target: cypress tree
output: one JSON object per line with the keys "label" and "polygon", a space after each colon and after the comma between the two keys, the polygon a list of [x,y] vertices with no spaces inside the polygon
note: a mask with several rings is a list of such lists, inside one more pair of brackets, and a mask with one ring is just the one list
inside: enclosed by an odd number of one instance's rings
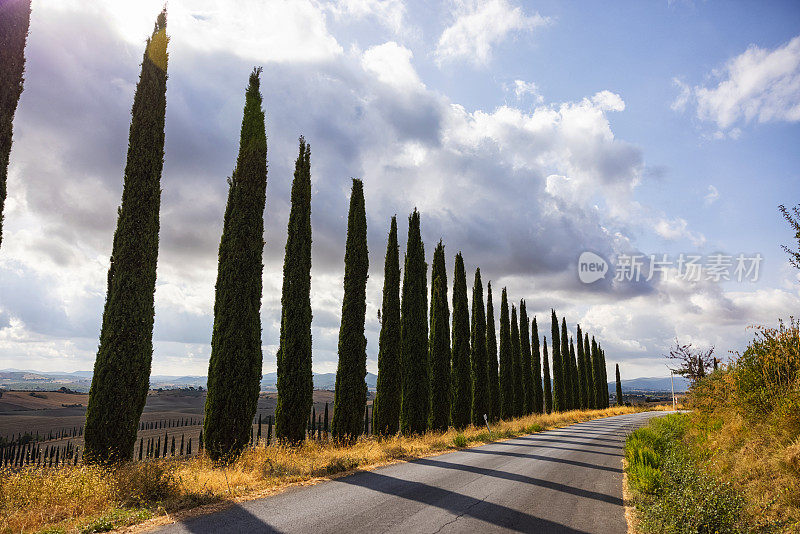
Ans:
{"label": "cypress tree", "polygon": [[532,364],[529,323],[524,298],[520,303],[520,315],[519,320],[521,361],[522,373],[522,386],[524,402],[523,415],[527,415],[533,413],[534,409],[534,391],[532,369]]}
{"label": "cypress tree", "polygon": [[158,15],[153,32],[146,45],[139,82],[135,91],[121,206],[119,210],[107,280],[107,292],[98,349],[87,408],[84,455],[89,463],[108,464],[132,459],[138,425],[148,392],[152,355],[152,338],[159,224],[160,180],[163,163],[164,131],[166,100],[167,59],[166,10]]}
{"label": "cypress tree", "polygon": [[592,337],[591,344],[591,354],[593,377],[595,389],[594,394],[595,405],[594,407],[598,409],[602,408],[604,403],[604,396],[602,390],[604,386],[603,381],[600,359],[600,357],[597,344],[594,337]]}
{"label": "cypress tree", "polygon": [[344,292],[338,350],[339,359],[336,380],[334,406],[333,435],[336,440],[354,441],[361,432],[361,415],[366,403],[366,339],[365,335],[366,287],[368,272],[367,226],[362,180],[353,179],[348,218],[347,238],[345,255]]}
{"label": "cypress tree", "polygon": [[572,376],[569,352],[568,337],[565,318],[562,317],[560,353],[561,363],[561,377],[564,395],[563,398],[563,406],[564,410],[569,410],[573,409],[573,399]]}
{"label": "cypress tree", "polygon": [[553,410],[553,394],[551,386],[550,369],[548,361],[548,354],[546,336],[544,336],[543,339],[542,355],[544,383],[544,407],[545,413],[551,413]]}
{"label": "cypress tree", "polygon": [[472,309],[470,338],[471,358],[472,404],[472,423],[478,427],[484,423],[484,413],[488,419],[489,407],[488,377],[486,339],[486,321],[484,305],[482,284],[479,267],[475,273],[472,298]]}
{"label": "cypress tree", "polygon": [[581,394],[579,382],[579,375],[576,357],[576,353],[573,339],[570,336],[569,344],[570,362],[572,373],[572,380],[574,395],[574,404],[573,409],[580,409],[581,398]]}
{"label": "cypress tree", "polygon": [[592,409],[596,408],[596,400],[595,395],[596,389],[594,383],[594,374],[589,341],[588,333],[584,333],[583,349],[584,351],[584,358],[586,365],[587,398],[587,408]]}
{"label": "cypress tree", "polygon": [[400,314],[400,274],[396,216],[392,216],[385,259],[383,295],[378,360],[378,373],[376,395],[373,405],[373,425],[374,433],[388,435],[397,434],[399,427],[401,388]]}
{"label": "cypress tree", "polygon": [[513,363],[512,357],[510,322],[506,288],[502,288],[501,297],[500,330],[499,356],[500,370],[499,369],[500,392],[500,417],[507,420],[513,418],[515,413],[514,406]]}
{"label": "cypress tree", "polygon": [[561,354],[559,344],[560,335],[558,321],[554,310],[551,310],[551,331],[552,353],[553,398],[553,411],[559,412],[565,410],[564,395],[564,386],[562,376],[562,371],[563,365],[561,359]]}
{"label": "cypress tree", "polygon": [[514,402],[514,415],[518,417],[524,414],[524,396],[522,372],[521,358],[520,337],[517,316],[516,307],[512,304],[511,323],[510,333],[511,337],[512,373],[512,386]]}
{"label": "cypress tree", "polygon": [[603,381],[604,385],[603,389],[604,397],[604,407],[607,408],[609,407],[609,393],[608,388],[607,367],[604,349],[600,348],[600,351],[602,366]]}
{"label": "cypress tree", "polygon": [[230,182],[229,193],[220,245],[210,362],[204,424],[204,446],[213,462],[231,461],[248,445],[259,394],[262,365],[260,309],[262,291],[264,215],[267,174],[267,146],[259,78],[261,69],[257,67],[250,75],[242,124],[239,156]]}
{"label": "cypress tree", "polygon": [[419,213],[416,209],[409,217],[409,229],[403,279],[401,310],[402,398],[401,405],[400,428],[404,434],[421,433],[426,430],[429,410],[429,364],[427,356],[428,331],[427,324],[427,265],[425,261],[424,245],[421,238]]}
{"label": "cypress tree", "polygon": [[620,374],[619,367],[618,363],[615,365],[616,383],[616,398],[618,406],[623,406],[624,404]]}
{"label": "cypress tree", "polygon": [[278,398],[275,410],[275,434],[277,439],[292,444],[301,443],[305,438],[304,424],[313,402],[312,347],[312,313],[310,297],[311,281],[311,244],[312,240],[311,209],[310,145],[300,136],[298,156],[296,160],[291,192],[291,204],[283,269],[281,324],[279,348],[276,356],[277,364],[277,382]]}
{"label": "cypress tree", "polygon": [[588,408],[589,402],[589,396],[587,378],[587,367],[585,359],[585,354],[583,340],[583,336],[580,325],[577,325],[577,352],[578,374],[580,397],[580,408],[584,410]]}
{"label": "cypress tree", "polygon": [[3,215],[6,194],[7,174],[12,143],[13,121],[18,102],[23,90],[23,79],[25,59],[24,54],[30,21],[31,5],[30,0],[7,0],[0,5],[0,245],[2,241]]}
{"label": "cypress tree", "polygon": [[430,409],[428,421],[428,428],[441,431],[447,430],[450,422],[451,382],[450,313],[447,298],[447,280],[444,247],[440,240],[435,250],[432,263],[432,287],[430,311],[430,339],[429,346],[430,378]]}
{"label": "cypress tree", "polygon": [[469,425],[471,421],[472,389],[470,358],[470,329],[466,277],[463,258],[460,252],[455,257],[453,300],[452,349],[452,393],[451,420],[454,427],[460,429]]}
{"label": "cypress tree", "polygon": [[499,419],[501,413],[500,404],[500,393],[498,371],[498,360],[496,334],[493,307],[491,281],[487,285],[486,322],[487,373],[488,387],[487,386],[488,397],[488,418],[492,421]]}
{"label": "cypress tree", "polygon": [[541,359],[537,320],[534,316],[532,324],[532,332],[531,336],[532,344],[532,368],[533,390],[533,409],[534,413],[541,414],[543,411],[543,393],[542,380]]}

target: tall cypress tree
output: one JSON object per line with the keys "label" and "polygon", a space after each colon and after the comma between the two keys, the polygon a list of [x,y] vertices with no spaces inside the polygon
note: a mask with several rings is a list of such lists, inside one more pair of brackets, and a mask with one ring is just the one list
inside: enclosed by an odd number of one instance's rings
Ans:
{"label": "tall cypress tree", "polygon": [[447,297],[447,279],[444,247],[441,239],[435,250],[432,263],[432,287],[430,311],[430,332],[429,357],[431,377],[429,386],[431,402],[428,423],[428,428],[441,431],[447,430],[450,423],[451,382],[450,315]]}
{"label": "tall cypress tree", "polygon": [[310,147],[302,136],[299,140],[299,153],[296,161],[291,193],[291,205],[283,271],[283,280],[281,301],[282,307],[279,349],[277,353],[277,382],[278,398],[275,412],[276,438],[284,442],[297,444],[304,440],[306,419],[312,407],[313,387],[312,362],[312,335],[311,331],[312,313],[310,297],[311,281],[311,196]]}
{"label": "tall cypress tree", "polygon": [[472,423],[478,427],[484,423],[484,413],[488,418],[489,408],[488,376],[486,338],[486,323],[481,276],[479,267],[475,273],[472,297],[472,310],[470,339],[471,357],[472,403]]}
{"label": "tall cypress tree", "polygon": [[471,421],[472,385],[470,367],[470,348],[469,343],[470,333],[469,314],[465,268],[462,256],[460,252],[456,254],[454,273],[452,344],[452,389],[451,420],[454,427],[460,429],[469,425]]}
{"label": "tall cypress tree", "polygon": [[[158,16],[153,32],[146,45],[139,82],[135,91],[121,206],[119,210],[107,280],[107,291],[98,351],[95,364],[86,416],[84,456],[89,463],[112,463],[132,459],[139,421],[148,392],[152,355],[152,338],[159,225],[160,183],[164,153],[164,130],[166,103],[167,55],[166,12],[162,11]],[[5,161],[1,166],[5,174]]]}
{"label": "tall cypress tree", "polygon": [[513,410],[516,417],[523,415],[524,409],[524,396],[521,357],[520,338],[516,308],[513,304],[512,306],[510,336],[511,334],[512,372],[512,385],[514,404]]}
{"label": "tall cypress tree", "polygon": [[421,433],[426,430],[429,410],[429,366],[427,354],[428,337],[427,318],[427,268],[423,243],[421,238],[419,213],[416,209],[409,217],[409,228],[403,280],[401,310],[402,394],[400,429],[404,434]]}
{"label": "tall cypress tree", "polygon": [[553,398],[553,411],[557,412],[565,410],[564,395],[564,387],[562,373],[563,365],[561,359],[559,326],[555,311],[551,309],[551,331],[552,353]]}
{"label": "tall cypress tree", "polygon": [[571,410],[574,406],[573,399],[572,374],[569,353],[568,336],[565,318],[562,316],[560,353],[561,361],[561,377],[564,391],[563,406],[565,410]]}
{"label": "tall cypress tree", "polygon": [[523,410],[523,415],[527,415],[533,413],[534,409],[534,392],[531,355],[530,332],[525,302],[523,298],[520,303],[520,315],[519,319],[521,364],[522,370]]}
{"label": "tall cypress tree", "polygon": [[601,366],[603,378],[604,407],[609,408],[609,393],[608,388],[607,367],[604,349],[599,348],[599,353],[600,351],[602,366]]}
{"label": "tall cypress tree", "polygon": [[513,360],[511,341],[510,322],[506,288],[502,288],[501,297],[500,328],[499,359],[500,368],[499,372],[500,392],[500,415],[502,419],[511,419],[515,413],[514,407]]}
{"label": "tall cypress tree", "polygon": [[367,225],[362,180],[353,179],[348,218],[348,225],[345,255],[344,288],[341,324],[339,333],[338,356],[338,365],[336,379],[332,433],[335,440],[354,441],[361,434],[362,424],[366,403],[366,347],[367,341],[365,336],[366,292],[369,264],[367,244]]}
{"label": "tall cypress tree", "polygon": [[616,397],[617,405],[620,406],[624,405],[624,401],[623,397],[621,381],[619,368],[619,364],[615,364],[616,386]]}
{"label": "tall cypress tree", "polygon": [[595,408],[601,409],[604,404],[604,395],[603,390],[606,386],[603,379],[603,375],[601,367],[601,358],[599,353],[597,344],[594,337],[592,337],[591,344],[591,353],[595,390]]}
{"label": "tall cypress tree", "polygon": [[397,433],[399,428],[401,389],[400,305],[400,272],[396,217],[392,216],[385,260],[383,296],[379,345],[377,387],[373,410],[373,428],[375,433],[389,435]]}
{"label": "tall cypress tree", "polygon": [[573,397],[573,409],[580,409],[580,402],[581,402],[579,382],[579,376],[574,343],[572,337],[570,337],[569,342],[570,364],[572,373]]}
{"label": "tall cypress tree", "polygon": [[204,424],[204,446],[214,462],[233,460],[248,445],[259,394],[262,365],[260,307],[262,291],[264,215],[267,178],[267,146],[259,76],[261,68],[253,70],[250,76],[242,124],[239,155],[230,182],[229,193],[220,243],[212,341]]}
{"label": "tall cypress tree", "polygon": [[24,54],[30,21],[31,5],[30,0],[7,0],[0,5],[0,245],[2,241],[3,215],[10,153],[12,143],[13,121],[18,102],[23,90],[23,79],[25,59]]}
{"label": "tall cypress tree", "polygon": [[542,414],[544,404],[542,381],[541,357],[537,321],[534,316],[532,324],[532,331],[531,335],[532,345],[532,362],[533,394],[533,413]]}
{"label": "tall cypress tree", "polygon": [[584,357],[586,364],[586,371],[587,389],[588,393],[587,398],[587,408],[592,409],[596,408],[596,391],[594,379],[594,373],[589,340],[588,333],[584,333]]}
{"label": "tall cypress tree", "polygon": [[587,409],[589,402],[589,394],[587,385],[587,365],[586,365],[582,331],[580,325],[577,325],[577,350],[578,376],[580,396],[580,408],[584,410]]}
{"label": "tall cypress tree", "polygon": [[487,373],[488,386],[487,389],[489,398],[488,405],[488,416],[491,421],[497,421],[500,417],[501,411],[500,392],[498,370],[498,355],[495,324],[494,318],[491,281],[487,285],[486,322]]}
{"label": "tall cypress tree", "polygon": [[543,344],[542,351],[544,391],[543,393],[544,399],[544,407],[545,413],[551,413],[553,410],[553,392],[551,387],[550,368],[548,361],[548,354],[546,336],[543,339]]}

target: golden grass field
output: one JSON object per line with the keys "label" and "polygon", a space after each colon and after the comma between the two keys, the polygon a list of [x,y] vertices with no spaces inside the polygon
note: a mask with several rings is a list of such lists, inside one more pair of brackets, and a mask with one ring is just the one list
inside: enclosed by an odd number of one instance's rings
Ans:
{"label": "golden grass field", "polygon": [[27,468],[17,472],[5,471],[0,478],[0,532],[91,532],[144,523],[150,526],[168,521],[176,516],[198,513],[221,507],[230,502],[252,499],[278,492],[292,485],[311,484],[358,469],[370,469],[383,465],[472,446],[598,418],[643,411],[639,408],[614,407],[603,410],[573,411],[555,414],[527,416],[493,425],[491,434],[483,427],[469,427],[462,431],[433,432],[408,437],[396,436],[380,439],[363,437],[350,447],[331,442],[308,441],[300,447],[260,446],[248,450],[233,464],[224,468],[214,467],[206,456],[136,462],[113,469],[85,466],[67,467],[55,469]]}

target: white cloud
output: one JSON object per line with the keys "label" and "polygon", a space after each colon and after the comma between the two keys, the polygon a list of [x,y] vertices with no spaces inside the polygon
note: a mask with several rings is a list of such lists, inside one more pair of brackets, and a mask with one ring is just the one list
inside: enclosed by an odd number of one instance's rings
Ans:
{"label": "white cloud", "polygon": [[704,202],[706,205],[710,205],[714,203],[719,197],[719,193],[716,187],[712,185],[708,185],[708,193],[704,197]]}
{"label": "white cloud", "polygon": [[416,90],[425,88],[411,63],[413,55],[410,50],[394,42],[388,42],[370,48],[364,52],[361,60],[364,70],[376,75],[380,81],[401,90]]}
{"label": "white cloud", "polygon": [[692,88],[680,79],[676,77],[672,79],[672,84],[679,89],[679,94],[671,104],[670,106],[672,110],[681,112],[684,111],[692,95]]}
{"label": "white cloud", "polygon": [[523,99],[526,95],[530,95],[533,101],[538,104],[543,102],[544,100],[543,96],[541,95],[537,86],[534,82],[526,82],[522,80],[515,80],[513,88],[515,96],[518,100]]}
{"label": "white cloud", "polygon": [[715,85],[690,87],[678,79],[672,81],[680,89],[680,93],[671,106],[676,112],[685,109],[690,102],[696,104],[696,114],[698,119],[715,123],[718,129],[713,138],[738,138],[741,133],[740,127],[733,127],[750,123],[789,122],[800,122],[800,35],[784,45],[771,50],[752,45],[743,53],[728,60],[724,67],[712,73],[712,77],[720,81]]}
{"label": "white cloud", "polygon": [[[227,0],[169,0],[168,5],[168,32],[171,38],[170,48],[174,50],[185,46],[210,52],[225,52],[257,62],[322,61],[342,53],[342,49],[327,29],[324,15],[311,0],[238,0],[233,7]],[[155,17],[165,4],[164,0],[140,0],[136,2],[120,2],[112,0],[85,2],[78,0],[62,0],[37,6],[37,11],[69,14],[80,8],[87,16],[93,14],[102,17],[110,28],[132,45],[141,46],[152,29]]]}
{"label": "white cloud", "polygon": [[705,238],[702,234],[691,231],[688,226],[688,222],[682,218],[678,217],[673,219],[661,219],[657,220],[654,226],[655,232],[661,237],[670,241],[676,241],[682,238],[686,238],[690,240],[694,246],[699,247],[705,243]]}
{"label": "white cloud", "polygon": [[466,60],[477,65],[485,64],[490,60],[493,48],[514,32],[527,31],[549,24],[549,20],[536,13],[530,16],[526,15],[521,7],[512,5],[508,0],[459,0],[454,11],[454,22],[444,30],[439,39],[435,52],[436,59],[439,64],[452,60]]}
{"label": "white cloud", "polygon": [[338,20],[360,20],[371,17],[376,19],[384,26],[390,29],[396,34],[403,34],[406,11],[406,6],[402,0],[338,0],[325,6],[334,16]]}

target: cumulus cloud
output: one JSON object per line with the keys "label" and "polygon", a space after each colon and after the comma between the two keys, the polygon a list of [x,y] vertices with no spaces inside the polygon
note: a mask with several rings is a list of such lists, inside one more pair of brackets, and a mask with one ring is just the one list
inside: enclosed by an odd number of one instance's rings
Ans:
{"label": "cumulus cloud", "polygon": [[412,90],[425,88],[411,63],[413,55],[410,50],[394,42],[389,42],[369,48],[363,53],[362,64],[365,70],[375,75],[382,82],[395,87],[400,90]]}
{"label": "cumulus cloud", "polygon": [[439,39],[435,51],[436,60],[439,64],[454,60],[465,60],[478,65],[486,64],[491,59],[492,49],[510,35],[518,32],[529,31],[548,24],[549,20],[536,13],[527,16],[521,7],[514,5],[507,0],[490,0],[486,1],[468,0],[457,0],[453,15],[454,22],[444,30]]}
{"label": "cumulus cloud", "polygon": [[671,105],[672,109],[680,112],[693,103],[698,119],[715,123],[718,129],[712,136],[716,138],[736,138],[741,134],[740,126],[755,122],[759,123],[800,121],[800,35],[787,43],[771,50],[752,45],[746,51],[728,60],[723,67],[711,73],[711,78],[718,83],[707,86],[701,85],[691,87],[676,77],[673,82],[680,92]]}

